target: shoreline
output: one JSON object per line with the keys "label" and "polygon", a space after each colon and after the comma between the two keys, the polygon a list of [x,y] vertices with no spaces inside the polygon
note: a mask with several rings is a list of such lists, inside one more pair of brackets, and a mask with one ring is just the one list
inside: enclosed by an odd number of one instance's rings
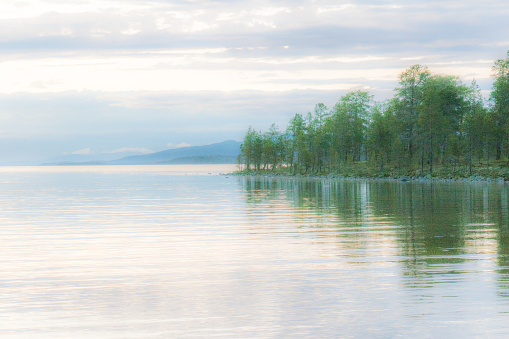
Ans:
{"label": "shoreline", "polygon": [[225,174],[223,175],[233,176],[283,178],[308,179],[318,179],[341,180],[360,180],[383,181],[405,182],[412,183],[452,182],[465,183],[495,183],[502,184],[509,183],[509,180],[505,180],[503,177],[486,177],[479,175],[473,175],[469,177],[455,178],[447,178],[428,175],[424,176],[409,176],[405,175],[399,176],[348,176],[332,174],[324,175],[300,174],[274,173],[262,171],[251,171],[247,172],[244,170]]}

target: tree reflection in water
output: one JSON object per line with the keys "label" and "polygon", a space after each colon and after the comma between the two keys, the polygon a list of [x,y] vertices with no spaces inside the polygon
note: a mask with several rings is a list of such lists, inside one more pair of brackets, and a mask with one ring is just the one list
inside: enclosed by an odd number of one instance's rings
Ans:
{"label": "tree reflection in water", "polygon": [[465,275],[491,269],[497,276],[500,295],[509,296],[509,227],[508,186],[500,183],[410,182],[363,180],[342,180],[314,178],[239,177],[239,182],[245,193],[249,215],[254,220],[270,210],[276,215],[283,205],[286,212],[290,206],[291,213],[284,216],[303,233],[327,243],[333,241],[336,245],[336,255],[343,255],[353,262],[377,257],[386,262],[397,262],[401,267],[402,285],[411,288],[425,288],[464,279]]}

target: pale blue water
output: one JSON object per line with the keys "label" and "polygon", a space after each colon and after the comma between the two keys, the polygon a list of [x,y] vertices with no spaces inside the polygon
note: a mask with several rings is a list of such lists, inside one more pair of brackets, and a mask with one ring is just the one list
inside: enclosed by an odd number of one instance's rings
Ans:
{"label": "pale blue water", "polygon": [[411,183],[304,179],[249,178],[217,175],[234,169],[226,166],[118,166],[114,167],[0,167],[0,338],[165,338],[218,337],[222,338],[331,337],[391,338],[396,337],[504,337],[509,335],[509,240],[508,187],[500,184]]}

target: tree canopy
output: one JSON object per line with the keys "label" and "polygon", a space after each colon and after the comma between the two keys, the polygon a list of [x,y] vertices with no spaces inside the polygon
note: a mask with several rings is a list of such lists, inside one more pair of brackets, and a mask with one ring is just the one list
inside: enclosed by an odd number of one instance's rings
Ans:
{"label": "tree canopy", "polygon": [[388,169],[424,174],[433,172],[436,166],[454,169],[462,165],[468,166],[470,173],[474,164],[489,164],[491,160],[501,161],[508,158],[509,153],[509,51],[506,58],[496,60],[492,69],[494,82],[489,100],[484,99],[475,80],[468,87],[457,76],[434,74],[425,66],[413,65],[399,75],[399,86],[395,89],[393,98],[379,103],[366,91],[358,90],[347,93],[330,109],[322,103],[317,104],[313,113],[297,114],[291,118],[285,130],[281,131],[273,123],[268,132],[255,131],[251,126],[246,133],[239,157],[239,162],[245,165],[247,169],[284,169],[288,172],[312,174],[325,173],[341,173],[343,167],[353,163],[363,163],[382,172]]}

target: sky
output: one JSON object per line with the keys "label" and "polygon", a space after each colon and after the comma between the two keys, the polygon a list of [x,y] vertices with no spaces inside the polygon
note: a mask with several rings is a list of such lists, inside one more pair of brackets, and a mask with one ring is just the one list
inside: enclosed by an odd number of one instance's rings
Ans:
{"label": "sky", "polygon": [[505,57],[509,47],[509,2],[501,0],[470,1],[360,0],[343,1],[309,0],[253,1],[231,0],[206,1],[196,0],[1,0],[0,8],[0,164],[40,162],[66,155],[113,156],[129,152],[146,153],[190,145],[203,145],[231,139],[241,141],[248,127],[264,130],[274,122],[283,129],[294,114],[312,112],[317,102],[332,107],[346,93],[353,90],[367,90],[381,101],[393,96],[399,74],[414,64],[428,66],[432,73],[457,75],[468,85],[474,78],[487,96],[492,86],[491,70],[494,60]]}

